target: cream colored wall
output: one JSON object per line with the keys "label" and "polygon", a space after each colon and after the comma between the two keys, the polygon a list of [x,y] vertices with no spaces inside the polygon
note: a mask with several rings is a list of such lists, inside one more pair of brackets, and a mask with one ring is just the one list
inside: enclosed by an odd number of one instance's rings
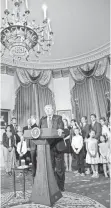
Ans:
{"label": "cream colored wall", "polygon": [[[9,75],[3,74],[2,74],[0,78],[1,84],[1,109],[8,109],[13,110],[14,108],[15,99],[14,88],[14,77]],[[2,137],[4,130],[1,130],[0,133],[0,168],[4,168],[4,162],[3,151],[3,147],[1,143]],[[1,159],[2,157],[2,161]]]}
{"label": "cream colored wall", "polygon": [[54,79],[54,90],[55,98],[56,106],[56,110],[66,110],[71,109],[70,93],[69,84],[69,79],[68,77],[66,78],[60,78]]}
{"label": "cream colored wall", "polygon": [[[69,79],[68,77],[66,78],[61,78],[53,79],[54,88],[54,92],[56,105],[56,109],[59,110],[66,110],[71,109],[70,95],[69,84]],[[14,86],[14,77],[9,75],[2,74],[1,77],[1,109],[9,109],[13,110],[14,108],[15,101]]]}
{"label": "cream colored wall", "polygon": [[3,74],[1,76],[1,109],[8,109],[13,110],[14,108],[15,99],[14,88],[14,77],[9,75]]}

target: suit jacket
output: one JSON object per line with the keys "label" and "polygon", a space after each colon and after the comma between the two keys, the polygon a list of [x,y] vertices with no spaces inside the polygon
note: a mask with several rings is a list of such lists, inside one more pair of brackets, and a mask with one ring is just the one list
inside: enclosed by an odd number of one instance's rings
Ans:
{"label": "suit jacket", "polygon": [[[31,139],[27,139],[26,141],[27,145],[27,148],[30,148],[32,152],[33,151],[36,150],[36,146],[32,140]],[[29,130],[28,126],[25,126],[23,129],[23,134],[25,130]],[[35,128],[33,127],[37,127],[37,126],[36,122],[35,124],[31,126],[31,129]]]}
{"label": "suit jacket", "polygon": [[[59,130],[57,129],[62,129],[63,130],[64,129],[64,125],[62,119],[62,117],[58,115],[53,115],[52,118],[52,128]],[[62,149],[61,147],[64,146],[64,142],[63,139],[58,140],[60,139],[54,139],[50,146],[51,146],[51,150],[53,147],[57,147],[56,148],[59,152],[61,148]],[[47,116],[43,117],[40,119],[40,122],[39,127],[42,128],[48,128],[47,121]],[[62,144],[61,142],[62,140]]]}
{"label": "suit jacket", "polygon": [[25,130],[29,130],[28,126],[24,126],[26,127],[23,127],[23,134]]}
{"label": "suit jacket", "polygon": [[16,145],[20,142],[20,137],[17,133],[15,136],[16,142],[15,141]]}
{"label": "suit jacket", "polygon": [[83,139],[86,138],[90,137],[89,136],[90,129],[90,125],[88,124],[84,125],[86,126],[82,126],[81,130]]}
{"label": "suit jacket", "polygon": [[[2,143],[4,147],[9,148],[9,139],[6,133],[4,133],[3,136]],[[14,147],[15,141],[13,135],[11,137],[11,147]]]}
{"label": "suit jacket", "polygon": [[11,129],[12,135],[16,135],[17,131],[17,125],[15,130],[14,127],[11,123],[10,127]]}
{"label": "suit jacket", "polygon": [[94,125],[91,124],[91,129],[94,130],[96,135],[95,136],[95,137],[99,142],[100,136],[102,133],[102,129],[101,124],[96,121]]}

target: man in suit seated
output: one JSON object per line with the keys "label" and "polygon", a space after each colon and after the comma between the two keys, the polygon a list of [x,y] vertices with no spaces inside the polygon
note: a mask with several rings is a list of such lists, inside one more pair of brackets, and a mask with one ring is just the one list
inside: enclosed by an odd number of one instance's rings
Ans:
{"label": "man in suit seated", "polygon": [[[18,131],[18,129],[17,120],[14,116],[11,121],[10,127],[11,129],[12,134],[15,140],[15,147],[14,145],[15,150],[16,160],[17,162],[19,160],[19,156],[17,150],[17,145],[19,141],[20,143],[20,138],[19,138],[17,133]],[[17,165],[17,164],[16,163],[16,165]]]}
{"label": "man in suit seated", "polygon": [[[58,139],[55,139],[53,143],[50,145],[51,151],[51,155],[52,165],[57,182],[58,186],[61,191],[64,191],[65,173],[64,160],[64,153],[62,153],[61,144],[60,140],[58,143]],[[46,105],[44,109],[46,114],[46,116],[41,118],[40,121],[40,128],[50,128],[57,129],[58,131],[58,135],[61,136],[64,128],[64,123],[63,125],[62,117],[58,115],[54,115],[52,105]],[[64,142],[63,140],[63,144],[64,146]]]}
{"label": "man in suit seated", "polygon": [[[36,158],[37,154],[36,156],[36,150],[37,148],[33,141],[31,139],[27,139],[27,149],[30,150],[32,165],[32,174],[34,179],[36,172],[36,162],[37,164]],[[26,130],[30,129],[34,129],[32,128],[37,127],[35,115],[34,117],[33,114],[27,122],[29,124],[23,128],[23,132]]]}

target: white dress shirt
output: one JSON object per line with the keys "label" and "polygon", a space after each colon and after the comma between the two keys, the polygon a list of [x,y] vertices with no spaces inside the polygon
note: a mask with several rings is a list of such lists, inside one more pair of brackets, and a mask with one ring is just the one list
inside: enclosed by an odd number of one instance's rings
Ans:
{"label": "white dress shirt", "polygon": [[75,147],[76,148],[80,151],[82,149],[83,145],[83,137],[80,135],[76,135],[72,137],[72,141],[71,145],[74,151]]}
{"label": "white dress shirt", "polygon": [[[25,155],[27,151],[27,146],[26,141],[21,141],[23,142],[20,141],[17,145],[17,151],[19,155],[21,154]],[[22,147],[21,149],[21,145],[22,143]]]}
{"label": "white dress shirt", "polygon": [[47,118],[47,122],[48,128],[52,128],[52,116],[48,116]]}

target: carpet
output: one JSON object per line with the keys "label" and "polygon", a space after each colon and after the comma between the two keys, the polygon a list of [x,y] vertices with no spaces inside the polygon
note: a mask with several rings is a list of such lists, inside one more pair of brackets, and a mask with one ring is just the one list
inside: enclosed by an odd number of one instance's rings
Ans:
{"label": "carpet", "polygon": [[[96,179],[91,177],[91,175],[82,177],[80,176],[77,177],[74,172],[66,172],[65,187],[65,192],[63,192],[63,198],[62,198],[56,203],[54,208],[64,208],[62,207],[71,208],[93,208],[97,207],[100,208],[107,207],[105,208],[110,208],[110,182],[109,178],[105,178],[102,174],[100,177]],[[24,202],[23,195],[23,191],[22,193],[23,187],[23,177],[17,177],[19,173],[17,173],[16,178],[16,184],[17,196],[15,199],[14,195],[13,190],[14,192],[13,185],[13,176],[9,176],[5,175],[4,171],[2,172],[1,173],[1,197],[2,207],[5,208],[9,206],[13,206],[13,208],[27,208],[31,207],[38,208],[45,208],[45,206],[41,207],[41,205],[33,205],[28,204],[32,187],[33,182],[32,181],[32,176],[30,172],[26,175],[26,198]],[[23,203],[27,203],[27,207],[21,204]],[[64,205],[64,200],[65,202],[67,206]],[[66,203],[67,200],[69,204]],[[61,204],[57,204],[59,203],[61,202]]]}
{"label": "carpet", "polygon": [[[101,204],[97,202],[96,201],[84,196],[76,194],[77,193],[64,192],[62,193],[63,197],[56,202],[53,206],[53,208],[107,208]],[[38,204],[35,204],[29,203],[30,195],[31,195],[31,191],[26,191],[26,196],[25,200],[23,197],[23,193],[21,191],[17,191],[17,195],[15,198],[13,192],[2,194],[1,201],[1,207],[4,208],[8,207],[19,208],[49,208],[49,206],[42,205]]]}

